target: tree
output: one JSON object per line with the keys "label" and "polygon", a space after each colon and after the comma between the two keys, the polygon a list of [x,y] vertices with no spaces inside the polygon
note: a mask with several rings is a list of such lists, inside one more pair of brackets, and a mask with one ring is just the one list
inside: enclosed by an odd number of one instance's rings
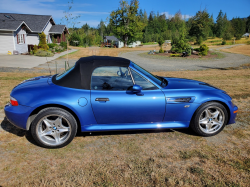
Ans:
{"label": "tree", "polygon": [[223,31],[222,36],[223,40],[231,40],[233,36],[233,29],[230,21],[227,20],[227,16],[225,12],[223,19]]}
{"label": "tree", "polygon": [[215,30],[216,36],[220,38],[223,37],[224,33],[226,30],[227,25],[227,23],[228,25],[227,20],[228,22],[226,14],[223,13],[221,9],[217,17],[216,21]]}
{"label": "tree", "polygon": [[189,33],[190,36],[195,36],[197,40],[201,38],[204,40],[206,40],[209,34],[210,27],[211,25],[211,21],[209,15],[206,10],[202,10],[204,11],[198,11],[194,17],[192,18],[191,19],[191,27]]}
{"label": "tree", "polygon": [[86,34],[90,28],[90,27],[87,23],[83,25],[82,28]]}
{"label": "tree", "polygon": [[103,38],[106,33],[106,26],[103,20],[101,20],[97,28],[98,28],[99,34],[102,38]]}
{"label": "tree", "polygon": [[72,7],[74,3],[73,4],[73,0],[69,1],[71,2],[68,2],[68,8],[67,10],[62,13],[64,13],[64,17],[60,20],[64,23],[65,23],[68,28],[75,28],[75,25],[79,24],[81,22],[76,21],[80,18],[80,15],[74,16],[73,15],[71,12]]}
{"label": "tree", "polygon": [[40,35],[39,33],[39,45],[37,46],[40,46],[43,50],[47,51],[49,48],[48,44],[47,46],[46,36],[44,32],[43,31]]}
{"label": "tree", "polygon": [[231,21],[232,26],[233,30],[233,33],[237,40],[239,40],[245,32],[246,30],[246,25],[245,21],[239,18],[233,18]]}
{"label": "tree", "polygon": [[160,36],[157,42],[158,42],[158,43],[160,47],[159,53],[164,53],[164,49],[163,51],[162,46],[164,43],[165,42],[162,36]]}
{"label": "tree", "polygon": [[249,34],[250,30],[250,16],[248,16],[246,22],[246,32],[248,32]]}
{"label": "tree", "polygon": [[116,11],[112,11],[110,15],[110,22],[113,27],[113,31],[115,35],[119,37],[124,42],[124,46],[126,47],[128,43],[134,42],[135,41],[140,37],[143,35],[142,31],[145,26],[146,25],[142,22],[138,13],[139,4],[138,0],[131,0],[130,4],[129,5],[127,1],[121,0],[120,2],[120,6]]}

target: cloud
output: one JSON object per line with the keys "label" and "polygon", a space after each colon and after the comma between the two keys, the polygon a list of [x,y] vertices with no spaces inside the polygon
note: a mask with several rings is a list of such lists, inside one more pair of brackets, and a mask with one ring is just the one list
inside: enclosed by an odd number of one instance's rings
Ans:
{"label": "cloud", "polygon": [[0,4],[1,4],[0,8],[0,12],[13,13],[33,14],[48,15],[52,15],[54,19],[55,18],[62,18],[63,16],[63,10],[55,10],[53,4],[54,0],[35,0],[37,1],[31,0],[0,0]]}
{"label": "cloud", "polygon": [[[165,14],[166,18],[169,18],[174,17],[174,14],[170,14],[167,12],[164,12],[160,13],[161,15]],[[194,17],[190,15],[185,14],[187,15],[182,15],[182,19],[188,19]]]}

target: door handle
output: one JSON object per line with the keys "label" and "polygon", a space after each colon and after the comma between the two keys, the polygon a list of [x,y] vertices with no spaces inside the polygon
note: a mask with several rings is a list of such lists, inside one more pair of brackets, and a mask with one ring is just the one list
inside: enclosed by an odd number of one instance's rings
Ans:
{"label": "door handle", "polygon": [[95,101],[109,101],[109,98],[96,98]]}

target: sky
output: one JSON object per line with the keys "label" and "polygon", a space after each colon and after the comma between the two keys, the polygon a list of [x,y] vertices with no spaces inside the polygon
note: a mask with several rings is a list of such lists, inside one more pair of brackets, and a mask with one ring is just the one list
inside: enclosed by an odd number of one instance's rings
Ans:
{"label": "sky", "polygon": [[[239,17],[241,18],[250,16],[250,0],[203,0],[199,1],[193,0],[139,0],[139,8],[147,11],[148,15],[151,11],[158,12],[161,14],[165,13],[168,17],[173,15],[179,11],[187,18],[191,17],[195,15],[197,11],[202,10],[206,8],[209,14],[213,14],[214,20],[215,20],[220,10],[227,14],[228,19],[232,19],[234,17]],[[28,14],[51,15],[57,24],[63,23],[61,19],[64,15],[64,11],[68,10],[68,1],[72,0],[0,0],[0,13],[19,13]],[[74,0],[73,3],[72,8],[70,11],[73,16],[81,16],[78,20],[79,24],[75,27],[80,27],[84,24],[88,23],[92,27],[97,27],[101,20],[106,21],[111,11],[116,10],[119,6],[119,0]]]}

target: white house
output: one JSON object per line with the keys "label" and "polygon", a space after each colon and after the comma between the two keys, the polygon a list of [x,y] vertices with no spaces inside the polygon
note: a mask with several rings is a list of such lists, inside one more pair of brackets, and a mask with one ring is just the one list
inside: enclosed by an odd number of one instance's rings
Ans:
{"label": "white house", "polygon": [[54,41],[58,43],[65,40],[65,35],[68,34],[68,30],[65,25],[56,25],[51,15],[38,15],[24,14],[4,13],[0,13],[0,54],[6,54],[10,51],[12,54],[15,50],[19,53],[24,53],[28,52],[28,45],[39,45],[39,35],[37,34],[44,32],[47,38],[47,42],[50,43]]}
{"label": "white house", "polygon": [[[112,43],[118,47],[116,48],[120,48],[124,47],[124,42],[123,42],[116,37],[114,36],[105,36],[104,39],[104,43],[106,47],[110,47],[111,43]],[[130,44],[127,45],[127,47],[135,47],[141,45],[141,42],[139,41],[135,41],[137,42],[134,42]]]}

